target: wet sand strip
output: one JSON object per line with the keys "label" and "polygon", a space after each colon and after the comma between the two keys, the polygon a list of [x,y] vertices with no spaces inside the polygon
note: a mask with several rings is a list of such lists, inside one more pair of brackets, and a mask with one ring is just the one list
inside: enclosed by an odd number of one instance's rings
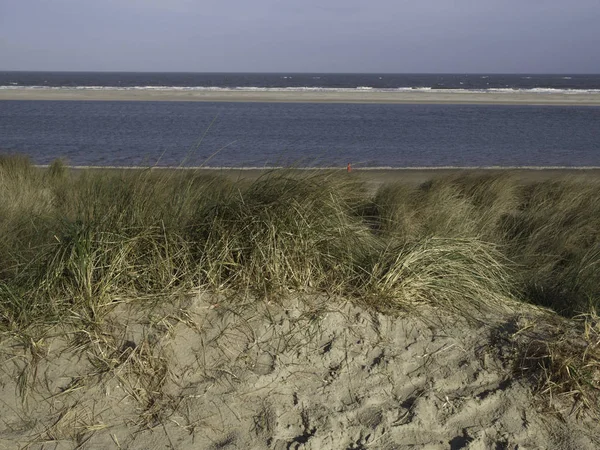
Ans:
{"label": "wet sand strip", "polygon": [[[253,181],[274,171],[285,171],[293,176],[308,176],[315,173],[326,172],[330,173],[334,176],[347,176],[365,182],[371,192],[383,184],[398,183],[416,185],[437,179],[465,175],[473,176],[494,175],[503,175],[510,176],[525,184],[554,180],[562,180],[566,179],[587,182],[595,182],[600,181],[600,167],[425,167],[403,168],[368,168],[352,167],[349,173],[347,167],[339,168],[232,168],[186,167],[151,167],[85,166],[71,166],[70,168],[76,171],[88,170],[95,171],[114,171],[131,170],[176,171],[185,170],[207,175],[222,175],[234,180],[242,180]],[[45,168],[49,166],[42,165],[36,167]]]}
{"label": "wet sand strip", "polygon": [[271,102],[294,103],[372,103],[405,104],[467,104],[510,105],[551,105],[574,106],[600,106],[600,93],[532,92],[517,91],[513,92],[486,92],[402,91],[396,92],[364,91],[287,91],[199,90],[153,89],[124,90],[120,89],[78,89],[16,88],[0,90],[0,100],[35,100],[114,101],[190,101],[213,102]]}

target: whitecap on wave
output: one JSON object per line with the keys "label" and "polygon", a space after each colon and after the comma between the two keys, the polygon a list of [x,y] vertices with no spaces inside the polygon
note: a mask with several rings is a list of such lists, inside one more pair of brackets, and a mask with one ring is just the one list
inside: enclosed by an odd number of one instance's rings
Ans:
{"label": "whitecap on wave", "polygon": [[170,91],[211,92],[342,92],[358,92],[362,91],[391,93],[396,92],[428,92],[451,93],[531,93],[548,94],[552,93],[559,94],[600,94],[600,89],[566,89],[537,87],[524,89],[506,87],[498,88],[467,89],[463,88],[445,89],[438,89],[430,87],[408,87],[386,88],[376,88],[368,86],[359,86],[355,88],[333,88],[304,86],[296,87],[266,87],[250,86],[228,87],[202,86],[134,86],[127,87],[119,86],[74,86],[64,87],[42,86],[20,86],[12,84],[0,85],[0,90],[40,90],[49,91],[53,90],[60,91],[80,91],[84,90],[93,91],[159,91],[166,92]]}

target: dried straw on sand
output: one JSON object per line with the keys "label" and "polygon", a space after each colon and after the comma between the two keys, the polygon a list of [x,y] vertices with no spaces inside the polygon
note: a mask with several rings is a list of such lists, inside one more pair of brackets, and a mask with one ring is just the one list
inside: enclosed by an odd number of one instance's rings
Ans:
{"label": "dried straw on sand", "polygon": [[552,389],[533,359],[545,356],[530,350],[548,328],[540,329],[545,312],[522,306],[500,315],[469,321],[425,305],[417,306],[410,314],[384,314],[338,299],[319,297],[291,297],[280,302],[230,300],[205,294],[171,305],[152,308],[122,303],[108,315],[101,329],[76,332],[71,342],[58,338],[19,347],[9,341],[3,342],[0,400],[4,404],[0,432],[2,448],[36,448],[225,449],[242,448],[265,449],[460,449],[526,449],[537,448],[592,449],[600,445],[598,423],[582,416],[573,397],[533,396],[534,389]]}

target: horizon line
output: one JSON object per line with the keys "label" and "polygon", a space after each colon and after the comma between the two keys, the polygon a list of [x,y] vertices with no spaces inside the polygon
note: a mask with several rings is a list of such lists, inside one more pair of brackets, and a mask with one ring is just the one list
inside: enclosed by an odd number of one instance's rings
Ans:
{"label": "horizon line", "polygon": [[341,75],[584,75],[600,75],[600,72],[464,72],[395,72],[388,72],[384,71],[380,72],[332,72],[310,71],[173,71],[151,70],[51,70],[37,69],[33,70],[15,69],[0,69],[0,72],[25,72],[42,73],[46,72],[61,73],[133,73],[176,74],[318,74]]}

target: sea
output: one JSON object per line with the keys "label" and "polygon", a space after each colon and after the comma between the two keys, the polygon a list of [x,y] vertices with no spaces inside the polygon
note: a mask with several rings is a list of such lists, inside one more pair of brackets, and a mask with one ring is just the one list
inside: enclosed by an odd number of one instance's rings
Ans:
{"label": "sea", "polygon": [[[36,164],[47,164],[58,157],[75,166],[182,166],[205,167],[345,167],[349,162],[356,168],[444,167],[600,167],[600,107],[582,106],[379,104],[166,102],[139,101],[0,101],[0,154],[27,154]],[[363,74],[275,73],[147,73],[85,72],[0,72],[0,89],[89,90],[115,89],[130,90],[323,91],[395,91],[530,92],[540,94],[562,92],[566,94],[600,93],[600,75],[480,74]]]}

